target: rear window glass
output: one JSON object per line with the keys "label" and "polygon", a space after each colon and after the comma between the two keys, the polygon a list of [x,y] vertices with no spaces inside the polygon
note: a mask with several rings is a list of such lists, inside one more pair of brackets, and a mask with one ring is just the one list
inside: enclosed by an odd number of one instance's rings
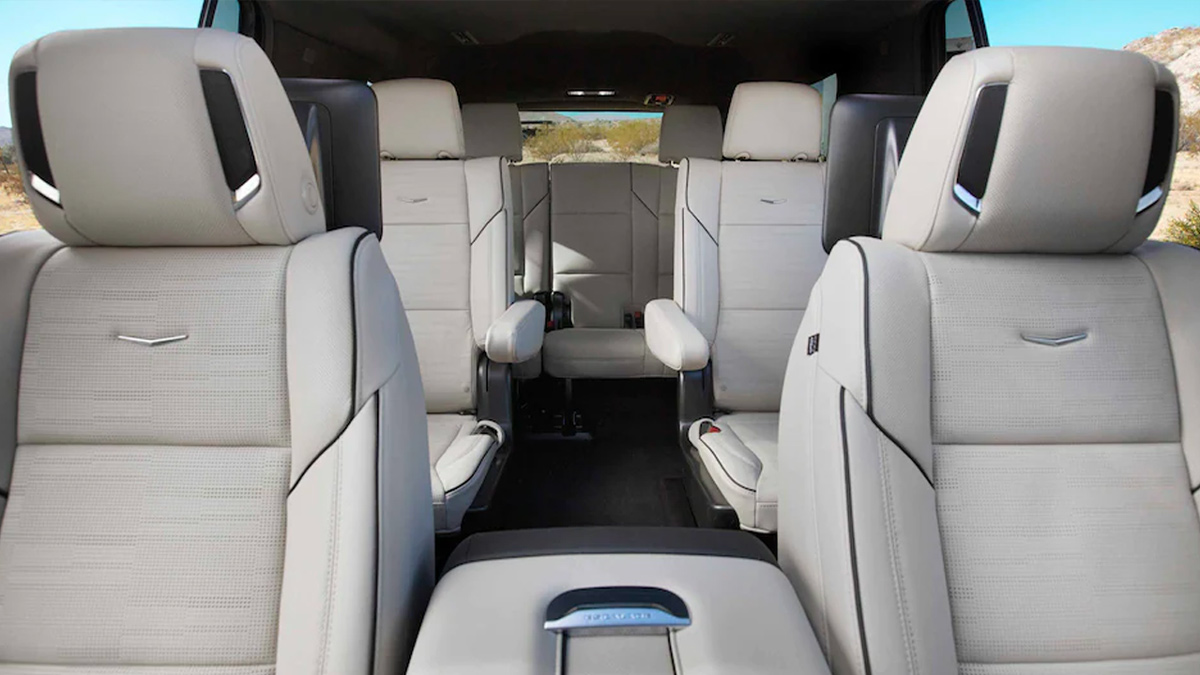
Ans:
{"label": "rear window glass", "polygon": [[662,114],[657,112],[580,111],[521,111],[523,138],[523,162],[575,163],[580,162],[633,162],[657,164],[659,140]]}

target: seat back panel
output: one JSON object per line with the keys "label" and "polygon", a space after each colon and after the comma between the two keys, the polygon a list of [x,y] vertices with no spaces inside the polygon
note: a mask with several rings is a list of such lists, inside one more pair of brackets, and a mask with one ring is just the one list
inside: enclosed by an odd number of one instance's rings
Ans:
{"label": "seat back panel", "polygon": [[154,445],[23,445],[18,448],[0,552],[0,598],[0,654],[6,662],[99,666],[138,663],[217,665],[274,663],[291,457],[289,448],[239,447],[169,447]]}
{"label": "seat back panel", "polygon": [[632,173],[628,164],[564,164],[553,166],[551,180],[551,219],[553,290],[560,291],[571,297],[573,324],[580,328],[621,328],[624,309],[633,303],[633,216]]}
{"label": "seat back panel", "polygon": [[660,185],[657,219],[658,223],[658,236],[657,240],[658,252],[657,272],[658,276],[655,298],[672,298],[674,284],[674,268],[675,204],[675,192],[678,179],[678,169],[672,166],[658,168],[658,174]]}
{"label": "seat back panel", "polygon": [[1187,470],[1179,443],[1141,443],[1135,444],[1007,445],[935,445],[937,508],[959,660],[968,663],[1110,660],[1148,658],[1200,650],[1200,523],[1185,478]]}
{"label": "seat back panel", "polygon": [[[1179,442],[1179,404],[1162,307],[1150,271],[1134,257],[1075,257],[924,254],[931,302],[933,440],[935,444],[1132,443]],[[1030,342],[1039,338],[1072,338],[1079,341],[1057,347]]]}
{"label": "seat back panel", "polygon": [[527,295],[550,289],[550,188],[549,165],[545,163],[532,163],[512,167],[514,193],[519,190],[521,194],[523,246],[520,252],[524,259],[522,282],[517,290]]}
{"label": "seat back panel", "polygon": [[735,410],[777,410],[782,389],[785,362],[808,301],[809,291],[817,279],[827,257],[821,245],[824,190],[824,165],[805,162],[722,162],[721,171],[718,242],[719,310],[712,350],[715,404],[721,408]]}
{"label": "seat back panel", "polygon": [[[1200,649],[1200,521],[1191,498],[1181,444],[1179,401],[1162,305],[1149,269],[1133,256],[1083,257],[912,253],[922,258],[928,271],[931,314],[933,476],[959,660],[969,663],[1152,658]],[[1055,346],[1031,342],[1030,338],[1083,337],[1074,343]]]}
{"label": "seat back panel", "polygon": [[[251,247],[230,249],[138,249],[74,248],[60,251],[45,264],[32,290],[22,368],[18,425],[19,443],[59,443],[288,446],[290,439],[284,302],[289,248]],[[117,339],[119,335],[147,339],[187,335],[177,342],[151,347]]]}
{"label": "seat back panel", "polygon": [[472,333],[470,289],[471,250],[465,162],[453,160],[384,161],[381,166],[384,188],[384,237],[380,245],[397,283],[417,348],[428,409],[437,412],[453,412],[473,406],[474,359],[477,351]]}

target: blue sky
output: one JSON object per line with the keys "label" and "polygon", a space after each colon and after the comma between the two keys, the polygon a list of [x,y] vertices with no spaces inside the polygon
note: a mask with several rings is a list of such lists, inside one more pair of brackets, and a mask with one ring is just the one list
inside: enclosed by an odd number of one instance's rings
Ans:
{"label": "blue sky", "polygon": [[597,120],[614,120],[637,119],[644,119],[661,117],[662,113],[654,112],[584,112],[562,111],[561,114],[579,120],[583,122]]}
{"label": "blue sky", "polygon": [[1158,33],[1168,28],[1200,25],[1200,1],[1194,0],[981,0],[990,44],[998,46],[1045,45],[1078,46],[1117,49],[1132,41]]}
{"label": "blue sky", "polygon": [[7,80],[8,65],[17,49],[41,36],[59,30],[110,27],[196,27],[200,14],[202,0],[0,0],[0,68],[5,84],[0,87],[0,126],[11,127]]}
{"label": "blue sky", "polygon": [[[1170,27],[1200,25],[1200,0],[982,0],[990,40],[993,45],[1065,45],[1119,48],[1136,39],[1154,34]],[[20,46],[50,32],[67,29],[130,26],[196,26],[202,0],[0,0],[0,64],[6,64]],[[6,86],[0,86],[0,126],[11,126]],[[0,73],[8,72],[5,65]]]}

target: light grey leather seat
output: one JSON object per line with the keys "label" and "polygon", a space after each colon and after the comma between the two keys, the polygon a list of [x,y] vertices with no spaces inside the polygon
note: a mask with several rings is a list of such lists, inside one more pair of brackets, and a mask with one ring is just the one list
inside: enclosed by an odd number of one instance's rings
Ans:
{"label": "light grey leather seat", "polygon": [[880,240],[859,237],[837,244],[815,289],[791,357],[781,412],[779,548],[782,563],[794,582],[835,673],[1114,674],[1200,672],[1200,523],[1195,492],[1200,479],[1200,251],[1146,240],[1160,216],[1174,156],[1179,91],[1166,68],[1133,53],[1059,48],[991,48],[956,56],[945,66],[920,113],[899,167]]}
{"label": "light grey leather seat", "polygon": [[18,50],[10,72],[16,135],[28,199],[44,230],[0,238],[0,474],[6,499],[0,537],[0,673],[393,673],[404,669],[433,580],[433,535],[423,405],[416,355],[398,295],[374,235],[354,227],[325,233],[325,214],[296,119],[270,62],[252,40],[226,31],[135,29],[55,33]]}
{"label": "light grey leather seat", "polygon": [[502,418],[510,406],[510,390],[485,392],[480,382],[489,367],[480,361],[484,355],[495,364],[514,364],[531,359],[540,349],[546,313],[542,304],[529,300],[513,303],[512,244],[508,229],[511,187],[506,160],[497,156],[465,160],[464,134],[456,91],[448,81],[403,78],[374,84],[379,106],[384,235],[382,249],[399,287],[416,343],[427,404],[435,518],[438,531],[456,531],[481,486],[497,450],[511,433],[510,420]]}
{"label": "light grey leather seat", "polygon": [[[513,241],[513,288],[516,296],[527,298],[549,286],[545,278],[545,267],[549,252],[549,165],[545,163],[517,164],[523,157],[523,139],[518,106],[511,103],[480,103],[462,105],[464,137],[467,158],[474,158],[499,156],[507,160],[511,184],[511,226]],[[513,375],[520,379],[532,379],[541,374],[541,352],[531,358],[513,366]]]}
{"label": "light grey leather seat", "polygon": [[807,305],[808,295],[827,257],[821,243],[825,166],[820,160],[821,96],[811,87],[784,81],[739,84],[733,96],[723,142],[724,161],[690,158],[681,161],[677,189],[674,300],[655,300],[646,309],[646,330],[649,349],[672,370],[697,371],[712,363],[712,404],[723,413],[693,422],[687,435],[713,482],[746,529],[772,531],[776,528],[777,488],[775,476],[778,409],[787,355]]}
{"label": "light grey leather seat", "polygon": [[[567,378],[627,378],[671,376],[671,372],[646,348],[644,330],[632,325],[650,300],[667,296],[671,293],[676,168],[638,163],[582,164],[565,163],[551,167],[551,286],[571,299],[573,327],[550,332],[545,336],[544,367],[551,376]],[[659,158],[666,164],[688,156],[719,158],[721,131],[720,113],[714,106],[671,106],[663,116]]]}
{"label": "light grey leather seat", "polygon": [[[523,154],[523,139],[518,105],[511,103],[463,104],[462,109],[466,157],[475,158],[500,156],[508,161],[511,180],[511,223],[514,246],[513,256],[514,292],[518,297],[526,297],[543,288],[544,249],[548,246],[549,192],[548,163],[520,164]],[[537,253],[528,257],[535,262],[527,272],[525,245],[527,236]]]}

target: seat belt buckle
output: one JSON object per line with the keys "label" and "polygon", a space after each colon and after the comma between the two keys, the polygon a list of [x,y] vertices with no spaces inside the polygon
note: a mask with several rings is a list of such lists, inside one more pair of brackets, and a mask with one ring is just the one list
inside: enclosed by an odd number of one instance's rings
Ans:
{"label": "seat belt buckle", "polygon": [[569,298],[559,291],[540,291],[533,294],[532,299],[543,305],[546,311],[546,323],[544,328],[545,332],[572,327],[572,322],[570,317],[571,305]]}

